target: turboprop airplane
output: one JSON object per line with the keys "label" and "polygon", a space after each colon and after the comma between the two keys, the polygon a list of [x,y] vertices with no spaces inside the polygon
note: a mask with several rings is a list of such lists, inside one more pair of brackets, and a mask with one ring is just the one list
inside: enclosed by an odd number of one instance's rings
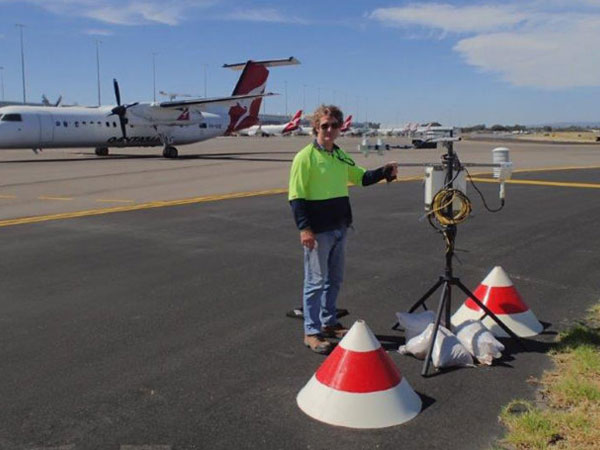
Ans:
{"label": "turboprop airplane", "polygon": [[263,137],[276,135],[280,136],[291,132],[299,128],[299,124],[302,114],[302,110],[298,110],[293,117],[288,123],[276,125],[255,125],[246,129],[240,130],[239,134],[245,136],[263,136]]}
{"label": "turboprop airplane", "polygon": [[117,106],[79,107],[27,106],[19,105],[0,108],[0,149],[15,149],[24,148],[38,150],[46,148],[87,147],[95,148],[96,155],[107,156],[111,147],[163,146],[163,157],[175,158],[179,155],[175,145],[189,144],[228,134],[257,124],[262,97],[276,94],[264,93],[269,72],[267,67],[300,64],[297,59],[291,57],[286,59],[244,62],[237,64],[226,64],[222,67],[242,71],[231,96],[227,97],[122,104],[118,82],[113,80]]}

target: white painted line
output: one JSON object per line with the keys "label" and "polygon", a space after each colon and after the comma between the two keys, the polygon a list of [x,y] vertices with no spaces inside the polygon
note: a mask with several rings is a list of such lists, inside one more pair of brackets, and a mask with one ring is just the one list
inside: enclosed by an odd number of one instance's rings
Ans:
{"label": "white painted line", "polygon": [[38,447],[32,448],[29,450],[74,450],[75,448],[75,444],[69,444],[67,445],[63,445],[48,447]]}
{"label": "white painted line", "polygon": [[172,446],[168,445],[155,445],[149,444],[151,445],[122,445],[120,446],[120,450],[172,450]]}

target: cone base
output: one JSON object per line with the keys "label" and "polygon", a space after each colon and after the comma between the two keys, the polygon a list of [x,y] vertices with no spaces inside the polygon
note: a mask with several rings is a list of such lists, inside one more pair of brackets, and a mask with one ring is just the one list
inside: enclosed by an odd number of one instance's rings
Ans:
{"label": "cone base", "polygon": [[[543,326],[538,320],[531,310],[520,313],[508,314],[496,314],[497,318],[519,337],[531,337],[540,334],[543,330]],[[456,327],[468,320],[480,320],[484,313],[483,311],[474,311],[463,304],[451,318],[452,325]],[[487,316],[482,321],[483,325],[487,328],[497,337],[510,337],[503,329],[499,327],[495,321]]]}
{"label": "cone base", "polygon": [[410,420],[419,414],[422,405],[420,397],[413,390],[404,377],[398,385],[390,389],[369,393],[349,393],[333,389],[319,382],[314,375],[296,397],[299,408],[312,418],[328,424],[360,429],[366,429],[383,428],[401,424]]}

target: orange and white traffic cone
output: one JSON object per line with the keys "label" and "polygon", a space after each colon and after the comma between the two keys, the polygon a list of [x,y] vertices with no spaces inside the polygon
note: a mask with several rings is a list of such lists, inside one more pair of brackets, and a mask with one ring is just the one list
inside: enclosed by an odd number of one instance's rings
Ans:
{"label": "orange and white traffic cone", "polygon": [[[519,337],[530,337],[539,334],[544,328],[531,310],[524,302],[505,271],[500,266],[496,266],[487,276],[473,293],[489,309],[512,331]],[[481,320],[485,313],[471,298],[468,298],[452,317],[452,326],[458,326],[467,320]],[[486,315],[481,322],[497,337],[508,337],[507,333],[499,327],[495,321]]]}
{"label": "orange and white traffic cone", "polygon": [[364,321],[358,320],[296,397],[299,408],[313,418],[328,424],[356,428],[381,428],[401,424],[415,417],[421,411],[421,399],[413,390]]}

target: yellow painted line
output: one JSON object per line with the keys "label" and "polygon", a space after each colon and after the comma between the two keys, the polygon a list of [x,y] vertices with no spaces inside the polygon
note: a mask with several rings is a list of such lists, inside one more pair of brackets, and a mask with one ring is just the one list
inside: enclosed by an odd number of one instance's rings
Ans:
{"label": "yellow painted line", "polygon": [[0,195],[0,199],[13,199],[17,198],[16,196],[12,195]]}
{"label": "yellow painted line", "polygon": [[98,202],[111,203],[134,203],[134,200],[116,199],[97,199],[94,201]]}
{"label": "yellow painted line", "polygon": [[286,193],[288,189],[276,189],[215,195],[204,196],[178,200],[149,202],[135,205],[114,207],[110,208],[96,209],[56,214],[12,219],[0,220],[0,227],[49,221],[100,215],[112,213],[132,211],[171,206],[175,206],[232,199],[270,195]]}
{"label": "yellow painted line", "polygon": [[49,200],[66,201],[70,201],[74,199],[71,197],[64,197],[46,196],[39,196],[38,199],[41,200]]}
{"label": "yellow painted line", "polygon": [[[561,182],[557,182],[534,180],[514,180],[513,179],[504,181],[508,184],[519,184],[528,185],[549,186],[568,187],[579,188],[593,188],[600,189],[600,184],[590,183],[581,183]],[[498,179],[482,178],[472,178],[474,181],[488,183],[498,183]]]}
{"label": "yellow painted line", "polygon": [[[283,188],[274,189],[195,197],[186,199],[167,201],[157,201],[125,206],[120,206],[109,208],[87,210],[49,215],[0,220],[0,227],[49,221],[92,216],[115,213],[165,207],[217,201],[232,199],[273,195],[287,193],[289,189]],[[573,187],[600,188],[600,184],[571,183],[567,183],[521,180],[507,180],[507,183]],[[523,172],[548,170],[587,169],[594,169],[599,167],[570,167],[566,168],[556,168],[523,170]],[[401,177],[395,182],[421,181],[423,177],[422,175],[414,176]],[[494,178],[473,178],[477,182],[498,183]]]}
{"label": "yellow painted line", "polygon": [[572,170],[596,169],[600,169],[600,166],[559,166],[557,167],[537,168],[525,169],[521,169],[513,170],[513,173],[518,173],[539,172],[555,171]]}

